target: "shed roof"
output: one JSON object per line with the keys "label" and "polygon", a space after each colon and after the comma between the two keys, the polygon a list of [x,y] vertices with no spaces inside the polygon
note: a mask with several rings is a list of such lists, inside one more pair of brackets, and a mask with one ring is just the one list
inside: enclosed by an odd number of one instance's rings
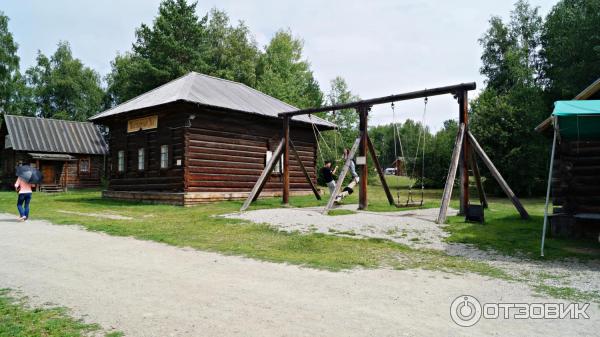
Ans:
{"label": "shed roof", "polygon": [[[191,102],[205,106],[223,108],[236,111],[278,118],[277,113],[296,110],[297,108],[284,102],[243,84],[194,72],[190,73],[136,97],[90,118],[92,121],[133,111],[179,101]],[[292,119],[296,121],[311,123],[326,127],[335,128],[334,124],[315,116],[299,116]]]}
{"label": "shed roof", "polygon": [[4,115],[4,121],[7,131],[7,139],[14,150],[19,151],[29,151],[53,153],[90,154],[104,155],[108,153],[108,147],[98,127],[92,123],[88,122],[80,122],[22,116]]}

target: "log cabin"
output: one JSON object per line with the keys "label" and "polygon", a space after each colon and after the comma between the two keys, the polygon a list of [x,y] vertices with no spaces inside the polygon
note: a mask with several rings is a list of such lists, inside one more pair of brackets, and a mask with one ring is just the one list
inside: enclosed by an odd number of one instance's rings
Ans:
{"label": "log cabin", "polygon": [[551,200],[553,206],[552,213],[549,217],[550,231],[552,235],[571,238],[588,237],[597,238],[600,231],[600,180],[598,172],[600,168],[600,78],[579,94],[571,101],[556,101],[552,115],[534,129],[552,139],[556,128],[556,142],[551,170],[551,179],[549,183]]}
{"label": "log cabin", "polygon": [[64,191],[69,188],[98,188],[101,184],[108,147],[99,128],[92,123],[8,115],[4,115],[4,121],[0,129],[0,147],[1,151],[0,176],[3,188],[12,188],[15,178],[15,169],[17,165],[26,164],[36,167],[42,172],[43,182],[37,186],[39,191],[50,192],[57,192]]}
{"label": "log cabin", "polygon": [[[105,126],[109,129],[110,169],[108,189],[102,192],[105,198],[153,202],[187,206],[210,201],[243,199],[247,197],[282,137],[282,120],[276,113],[297,109],[292,106],[243,84],[192,72],[188,74],[94,116],[90,120]],[[315,116],[294,117],[290,125],[291,137],[302,161],[313,181],[316,182],[317,131],[332,130],[335,125]],[[312,194],[311,186],[305,177],[298,162],[292,161],[290,169],[292,195]],[[281,159],[266,183],[262,196],[276,196],[281,194],[282,188]]]}

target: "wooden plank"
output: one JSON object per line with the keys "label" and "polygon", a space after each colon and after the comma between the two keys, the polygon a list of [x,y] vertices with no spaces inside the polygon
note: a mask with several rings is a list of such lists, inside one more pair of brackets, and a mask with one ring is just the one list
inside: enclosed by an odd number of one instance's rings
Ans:
{"label": "wooden plank", "polygon": [[486,154],[470,131],[467,134],[473,147],[475,151],[483,161],[490,171],[505,193],[509,198],[513,204],[520,214],[522,219],[528,219],[529,215],[528,213],[512,190],[510,188],[500,173],[496,168],[493,163]]}
{"label": "wooden plank", "polygon": [[358,209],[363,210],[367,209],[368,205],[367,191],[368,173],[368,167],[366,159],[367,154],[368,150],[367,140],[368,134],[368,113],[369,107],[365,105],[362,105],[357,108],[357,112],[359,113],[359,130],[361,141],[359,148],[359,154],[361,157],[365,157],[365,163],[359,167],[360,184],[359,193],[359,205]]}
{"label": "wooden plank", "polygon": [[371,155],[383,188],[387,198],[390,205],[395,205],[395,202],[387,183],[383,170],[381,167],[376,154],[375,149],[371,140],[367,135],[368,146],[369,148],[368,150]]}
{"label": "wooden plank", "polygon": [[488,208],[487,196],[486,195],[482,184],[481,177],[477,161],[473,153],[470,157],[471,167],[473,171],[480,201],[481,205],[485,208]]}
{"label": "wooden plank", "polygon": [[258,180],[252,189],[250,194],[242,206],[240,211],[245,211],[249,207],[250,203],[256,200],[267,181],[275,165],[278,161],[281,154],[283,150],[284,144],[284,139],[281,140],[274,152],[273,155],[265,167]]}
{"label": "wooden plank", "polygon": [[465,126],[461,123],[458,130],[451,159],[450,167],[448,171],[440,209],[436,223],[441,224],[445,223],[446,219],[447,211],[451,197],[458,166],[460,158],[460,153],[462,149],[462,145],[464,137],[465,131]]}
{"label": "wooden plank", "polygon": [[336,183],[335,189],[333,193],[331,194],[327,204],[324,209],[322,213],[326,215],[329,211],[333,205],[336,197],[339,193],[342,185],[344,181],[346,175],[349,169],[350,163],[353,159],[355,155],[361,141],[361,137],[358,137],[355,141],[351,149],[344,165]]}
{"label": "wooden plank", "polygon": [[290,163],[289,159],[290,155],[290,118],[286,116],[283,120],[283,136],[284,140],[283,159],[283,182],[282,201],[284,205],[289,204],[290,180]]}
{"label": "wooden plank", "polygon": [[289,144],[292,150],[293,151],[298,163],[299,164],[304,175],[306,179],[310,184],[313,193],[317,199],[317,200],[321,200],[321,196],[318,190],[314,184],[309,173],[305,167],[298,153],[292,140],[290,138],[289,143]]}

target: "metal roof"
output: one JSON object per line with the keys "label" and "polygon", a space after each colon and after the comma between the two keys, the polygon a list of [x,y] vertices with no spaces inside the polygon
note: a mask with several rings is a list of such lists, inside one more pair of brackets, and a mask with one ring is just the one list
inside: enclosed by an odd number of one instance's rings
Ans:
{"label": "metal roof", "polygon": [[94,154],[103,155],[108,153],[108,147],[98,127],[92,123],[88,122],[80,122],[20,116],[4,115],[4,121],[8,134],[8,138],[12,148],[17,151],[29,151],[55,153],[90,154]]}
{"label": "metal roof", "polygon": [[[223,108],[243,112],[278,118],[278,113],[297,109],[297,108],[257,90],[240,83],[222,79],[194,72],[190,73],[125,102],[90,118],[92,121],[154,106],[181,101],[191,102],[206,106]],[[292,119],[296,121],[312,123],[322,126],[335,128],[335,124],[315,116],[299,116]]]}

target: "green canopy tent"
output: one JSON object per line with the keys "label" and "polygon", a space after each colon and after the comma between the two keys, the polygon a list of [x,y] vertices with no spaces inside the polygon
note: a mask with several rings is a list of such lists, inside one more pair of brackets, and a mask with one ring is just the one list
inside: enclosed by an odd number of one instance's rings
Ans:
{"label": "green canopy tent", "polygon": [[557,139],[570,141],[589,140],[596,140],[600,139],[600,100],[573,100],[569,101],[555,101],[554,108],[551,118],[553,129],[553,137],[549,173],[545,206],[541,248],[541,256],[544,256],[544,243],[548,219],[548,210],[553,172],[554,161]]}

